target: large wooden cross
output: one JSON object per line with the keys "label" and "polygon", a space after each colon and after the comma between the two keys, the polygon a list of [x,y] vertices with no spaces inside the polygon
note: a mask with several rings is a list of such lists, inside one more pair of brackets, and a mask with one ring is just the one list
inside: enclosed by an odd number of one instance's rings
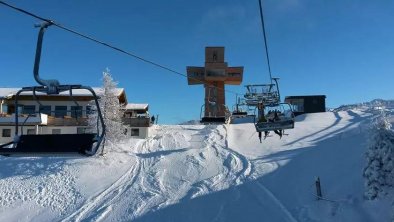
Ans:
{"label": "large wooden cross", "polygon": [[205,89],[205,105],[203,121],[204,119],[213,120],[217,118],[222,120],[225,116],[226,107],[225,104],[225,84],[236,85],[240,85],[243,77],[243,67],[228,67],[227,63],[224,59],[224,47],[205,47],[205,67],[187,66],[188,85],[192,85],[203,84]]}

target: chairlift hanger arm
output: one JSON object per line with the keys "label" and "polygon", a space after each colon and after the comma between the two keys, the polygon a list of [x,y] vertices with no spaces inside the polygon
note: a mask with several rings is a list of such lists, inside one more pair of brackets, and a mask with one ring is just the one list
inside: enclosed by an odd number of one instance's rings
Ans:
{"label": "chairlift hanger arm", "polygon": [[50,22],[47,22],[47,21],[40,24],[42,25],[37,26],[35,26],[40,28],[38,37],[36,50],[34,66],[33,70],[34,78],[38,84],[43,85],[41,86],[47,87],[48,92],[46,93],[51,94],[58,94],[59,92],[59,88],[58,88],[60,84],[58,80],[53,79],[45,80],[41,78],[40,79],[39,73],[40,63],[41,59],[42,47],[45,30],[51,25],[54,23]]}
{"label": "chairlift hanger arm", "polygon": [[[15,135],[14,140],[17,140],[19,137],[19,131],[18,133],[19,125],[19,121],[18,114],[19,116],[18,109],[18,99],[19,95],[23,92],[30,91],[34,90],[34,87],[25,87],[21,89],[15,94],[14,104],[15,106]],[[16,142],[18,141],[13,141]]]}
{"label": "chairlift hanger arm", "polygon": [[276,86],[277,90],[279,99],[279,102],[281,100],[280,95],[279,87],[278,80],[280,78],[272,78],[273,81],[274,79]]}
{"label": "chairlift hanger arm", "polygon": [[38,87],[33,87],[32,92],[33,90],[33,97],[35,101],[39,104],[39,110],[41,108],[42,104],[39,100],[39,99],[36,94],[36,88]]}

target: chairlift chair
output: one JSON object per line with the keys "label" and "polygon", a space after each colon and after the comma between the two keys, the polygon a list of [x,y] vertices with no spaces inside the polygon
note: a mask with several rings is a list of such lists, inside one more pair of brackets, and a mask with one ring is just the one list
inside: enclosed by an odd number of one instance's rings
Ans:
{"label": "chairlift chair", "polygon": [[247,109],[245,109],[246,104],[245,99],[239,98],[237,96],[237,100],[235,105],[233,106],[232,117],[240,117],[247,116],[248,114]]}
{"label": "chairlift chair", "polygon": [[262,84],[246,85],[247,92],[245,93],[244,97],[247,104],[247,105],[252,106],[257,106],[261,101],[265,106],[270,105],[276,105],[280,103],[280,94],[279,90],[278,81],[277,83],[278,78],[273,78],[271,79],[275,81],[275,83],[266,84]]}
{"label": "chairlift chair", "polygon": [[295,120],[294,114],[291,106],[287,103],[278,103],[280,104],[264,107],[263,111],[260,108],[262,107],[257,107],[259,112],[255,121],[255,127],[257,132],[273,131],[278,130],[293,129]]}
{"label": "chairlift chair", "polygon": [[[88,86],[78,85],[60,85],[59,80],[44,80],[39,77],[39,71],[42,43],[45,30],[53,23],[49,22],[45,22],[38,26],[40,28],[38,36],[33,74],[36,81],[40,86],[24,87],[15,94],[15,133],[12,142],[0,146],[0,154],[4,155],[23,154],[21,155],[53,153],[78,153],[86,155],[94,155],[97,151],[104,140],[105,134],[105,125],[98,101],[98,97],[92,88]],[[71,99],[77,104],[72,94],[75,89],[85,89],[91,93],[94,99],[97,110],[98,117],[97,124],[97,129],[95,133],[75,134],[49,134],[27,135],[23,135],[23,127],[20,133],[19,130],[19,120],[18,105],[19,107],[18,97],[25,92],[33,92],[33,97],[39,105],[40,103],[35,93],[42,93],[48,95],[59,95],[60,93],[68,91]],[[22,125],[23,126],[27,119],[25,121]]]}
{"label": "chairlift chair", "polygon": [[253,122],[254,118],[255,118],[254,111],[251,107],[247,105],[244,98],[238,98],[238,99],[232,110],[231,115],[229,118],[228,123],[232,124],[245,123]]}

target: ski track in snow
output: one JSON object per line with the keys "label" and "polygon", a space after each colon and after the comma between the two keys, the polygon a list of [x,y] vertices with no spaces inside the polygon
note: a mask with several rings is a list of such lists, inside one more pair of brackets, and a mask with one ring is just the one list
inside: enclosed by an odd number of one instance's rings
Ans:
{"label": "ski track in snow", "polygon": [[[252,170],[252,165],[251,161],[247,160],[249,159],[237,152],[228,148],[228,146],[227,133],[225,133],[226,138],[225,139],[226,146],[225,147],[228,152],[232,155],[234,159],[237,159],[242,165],[241,169],[242,168],[236,176],[237,180],[236,178],[237,185],[238,184],[244,181],[249,178],[253,171]],[[226,130],[227,132],[227,128],[225,128]]]}
{"label": "ski track in snow", "polygon": [[99,221],[104,218],[107,213],[111,210],[113,203],[117,201],[128,188],[134,182],[136,177],[139,175],[141,167],[137,159],[136,164],[131,166],[131,168],[120,178],[110,186],[92,198],[89,198],[79,209],[61,221],[75,221],[88,220]]}
{"label": "ski track in snow", "polygon": [[[118,208],[114,205],[127,205],[129,216],[115,219],[124,220],[131,220],[141,216],[150,211],[154,211],[186,199],[192,199],[196,197],[238,185],[246,181],[251,174],[252,164],[246,157],[228,148],[226,127],[219,125],[207,125],[200,129],[188,128],[180,126],[182,130],[192,134],[188,135],[179,134],[179,126],[163,126],[155,136],[146,140],[136,148],[136,152],[144,152],[137,155],[137,165],[132,167],[128,172],[112,185],[94,197],[88,200],[75,212],[63,221],[78,221],[89,219],[105,218],[109,210]],[[167,172],[175,169],[164,169],[160,166],[165,163],[166,159],[170,158],[172,153],[177,153],[184,156],[182,172]],[[166,183],[165,176],[173,173],[179,174],[178,182],[171,184]],[[218,161],[223,163],[214,166],[210,166]],[[203,172],[211,168],[216,172]],[[138,201],[126,200],[130,198]],[[207,178],[203,178],[207,175],[211,175]]]}
{"label": "ski track in snow", "polygon": [[251,192],[254,192],[258,198],[260,202],[267,202],[267,199],[261,199],[261,193],[262,193],[266,194],[263,196],[269,197],[269,198],[278,208],[286,217],[286,221],[291,222],[297,222],[297,221],[290,212],[284,205],[268,188],[259,182],[257,180],[255,183],[259,189],[257,191],[255,186],[254,185],[252,189],[250,185],[249,188],[254,191]]}
{"label": "ski track in snow", "polygon": [[[136,148],[136,152],[144,152],[136,156],[137,162],[120,178],[110,186],[85,202],[78,210],[66,217],[62,221],[104,221],[112,210],[121,210],[121,205],[127,205],[129,215],[125,217],[112,219],[122,221],[135,219],[151,211],[157,210],[178,202],[198,197],[213,192],[237,186],[247,181],[253,173],[253,163],[246,157],[228,147],[226,126],[220,125],[207,125],[188,136],[180,134],[176,126],[172,127],[166,126],[160,129],[157,135],[146,140]],[[167,184],[163,178],[169,170],[159,166],[172,154],[181,152],[185,156],[183,164],[184,175],[180,175],[180,179],[174,184]],[[259,189],[254,188],[250,190],[253,194],[265,193],[269,198],[286,217],[289,222],[297,221],[284,206],[266,187],[259,183]],[[220,163],[216,173],[206,179],[203,174],[207,167],[217,169],[209,164]],[[223,203],[212,221],[221,221],[224,215],[220,214],[225,211],[226,203]],[[276,163],[259,163],[264,164],[271,168],[278,168]],[[188,132],[185,127],[181,126],[182,130]],[[190,127],[190,131],[195,130]]]}
{"label": "ski track in snow", "polygon": [[218,174],[210,178],[199,181],[193,184],[189,192],[185,198],[194,198],[201,195],[209,192],[216,191],[232,186],[237,185],[241,183],[246,180],[249,175],[251,171],[251,163],[243,156],[236,152],[232,150],[228,149],[226,129],[224,126],[218,125],[219,126],[213,125],[215,126],[206,126],[206,130],[209,132],[208,135],[207,142],[205,142],[205,149],[213,149],[215,154],[215,159],[223,161],[223,167]]}
{"label": "ski track in snow", "polygon": [[[228,173],[226,176],[226,178],[231,185],[238,185],[246,181],[252,173],[253,163],[247,158],[241,154],[235,151],[228,148],[227,136],[226,132],[220,134],[220,128],[222,127],[226,130],[226,126],[222,126],[218,126],[219,129],[215,129],[214,132],[219,138],[215,141],[224,141],[226,145],[219,147],[223,149],[224,153],[228,153],[223,165],[227,168]],[[271,200],[286,217],[286,221],[293,222],[297,221],[292,215],[289,211],[273,193],[266,187],[259,182],[255,181],[259,190],[254,190],[256,188],[250,189],[258,198],[263,192]],[[263,163],[271,166],[271,168],[273,164],[275,169],[279,166],[277,163]],[[268,201],[265,199],[263,200],[259,199],[260,202],[265,203]],[[212,146],[216,149],[218,149],[218,146]],[[214,221],[220,221],[217,217]],[[230,177],[229,174],[234,174]],[[220,210],[218,216],[218,218],[220,214]],[[215,144],[215,142],[212,143]]]}
{"label": "ski track in snow", "polygon": [[[144,164],[144,168],[143,172],[151,172],[150,175],[141,175],[140,180],[141,180],[140,184],[143,192],[155,193],[148,199],[144,200],[142,205],[136,207],[136,211],[133,212],[133,218],[140,216],[153,209],[159,209],[179,201],[180,197],[185,196],[191,198],[196,194],[203,190],[208,192],[211,191],[204,188],[200,189],[200,186],[203,182],[195,184],[188,176],[193,175],[194,178],[200,178],[202,168],[201,163],[205,158],[203,152],[207,148],[206,133],[211,130],[204,126],[200,133],[192,134],[188,142],[188,146],[185,150],[185,166],[186,170],[185,175],[185,179],[180,178],[179,183],[174,187],[169,187],[165,185],[161,179],[155,176],[156,172],[151,170],[160,162],[161,158],[156,156],[155,157],[141,160]],[[158,148],[175,148],[169,146],[173,145],[168,142],[168,139],[173,139],[174,146],[176,147],[184,143],[177,141],[177,138],[172,135],[174,129],[169,129],[172,127],[166,127],[161,130],[163,134],[155,137],[158,142],[147,141],[146,143],[154,144],[154,143],[158,144]],[[180,127],[184,130],[189,130],[182,126]],[[181,138],[186,139],[184,135],[180,135]],[[199,170],[196,172],[190,172],[195,169]],[[147,183],[149,177],[151,181]],[[207,186],[202,185],[203,188]]]}

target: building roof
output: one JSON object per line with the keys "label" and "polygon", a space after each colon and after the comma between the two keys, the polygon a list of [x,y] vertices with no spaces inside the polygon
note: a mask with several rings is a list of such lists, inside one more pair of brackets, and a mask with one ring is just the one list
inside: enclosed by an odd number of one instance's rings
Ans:
{"label": "building roof", "polygon": [[[139,104],[135,103],[127,103],[126,93],[125,92],[124,88],[116,88],[116,94],[118,97],[121,103],[126,104],[124,107],[125,110],[141,110],[148,111],[149,107],[149,104],[143,103]],[[12,97],[22,88],[16,88],[0,87],[0,99],[12,99]],[[82,89],[74,89],[73,92],[73,96],[78,97],[88,97],[92,96],[90,92],[88,90]],[[93,89],[98,96],[102,95],[103,93],[103,89],[98,87],[93,87]],[[55,96],[61,96],[68,97],[70,92],[66,91],[64,92],[63,92],[58,95],[52,95]],[[34,94],[31,92],[24,92],[20,94],[26,96],[31,96]],[[46,94],[37,92],[36,94],[42,96],[46,96],[44,95]]]}
{"label": "building roof", "polygon": [[130,103],[126,105],[124,109],[129,110],[148,110],[149,105],[147,104],[142,104]]}
{"label": "building roof", "polygon": [[309,98],[318,98],[316,97],[326,98],[326,95],[302,95],[300,96],[286,96],[285,99],[294,99]]}
{"label": "building roof", "polygon": [[4,98],[13,96],[17,91],[21,89],[22,88],[0,88],[0,98]]}
{"label": "building roof", "polygon": [[[0,98],[3,98],[10,97],[16,94],[21,88],[0,88]],[[75,96],[91,96],[91,94],[88,90],[84,89],[75,89],[72,92],[74,97]],[[125,92],[124,88],[115,88],[116,92],[115,92],[118,97],[125,93],[124,90]],[[93,87],[93,89],[97,95],[102,95],[103,93],[103,89],[99,87]],[[65,91],[55,96],[69,96],[69,91]],[[31,92],[24,92],[20,94],[23,95],[33,95],[33,93]],[[40,95],[46,95],[43,93],[38,92],[35,94]]]}

